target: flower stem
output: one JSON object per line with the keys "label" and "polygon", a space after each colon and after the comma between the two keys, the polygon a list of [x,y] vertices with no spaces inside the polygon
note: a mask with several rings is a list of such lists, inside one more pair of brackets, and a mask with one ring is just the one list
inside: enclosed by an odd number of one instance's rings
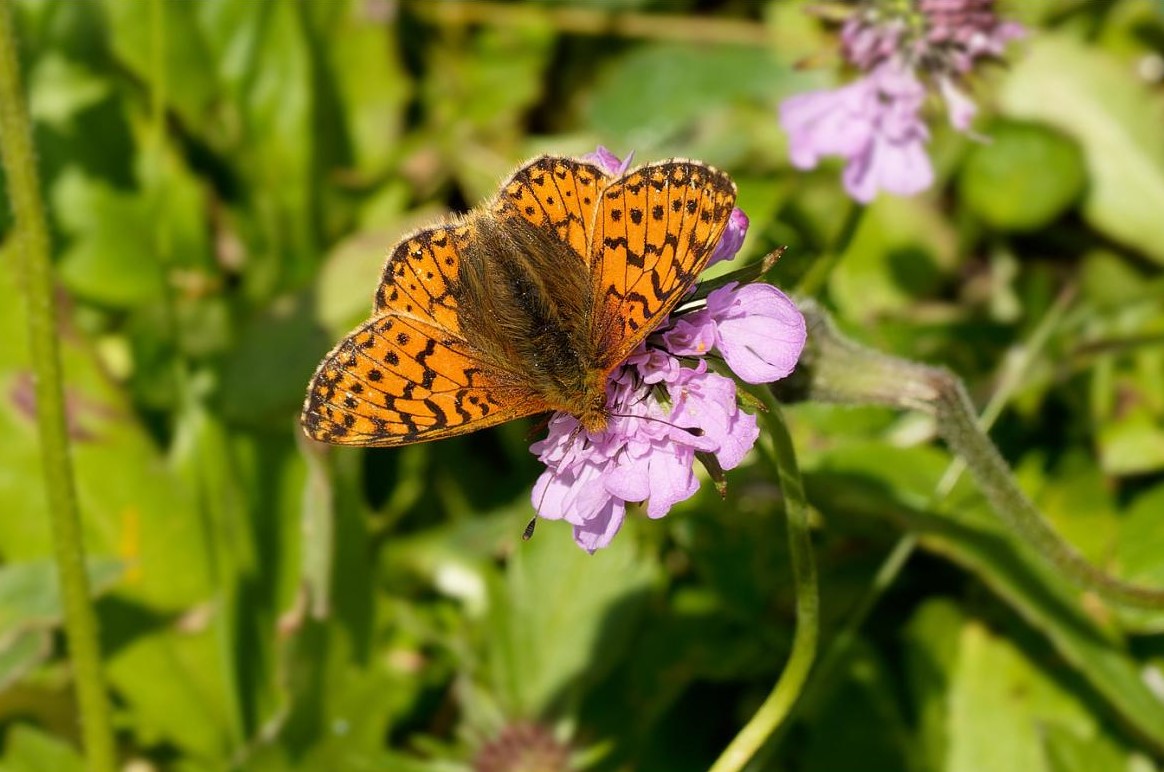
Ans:
{"label": "flower stem", "polygon": [[[842,628],[830,642],[822,655],[812,687],[801,704],[807,706],[816,694],[827,689],[827,685],[844,661],[866,619],[903,569],[916,549],[918,541],[917,534],[907,532],[900,537],[878,569],[870,585],[849,614]],[[1007,358],[998,386],[978,420],[978,424],[984,432],[990,429],[1021,384],[1025,375],[1042,353],[1048,340],[1059,327],[1075,294],[1074,287],[1061,293],[1028,340],[1012,349],[1014,356]],[[966,465],[959,456],[950,462],[931,495],[927,509],[934,509],[945,500],[966,469]]]}
{"label": "flower stem", "polygon": [[790,559],[796,591],[797,624],[788,661],[774,688],[755,714],[717,759],[710,772],[737,772],[749,762],[788,716],[804,688],[815,658],[819,624],[819,603],[816,571],[808,524],[808,510],[794,449],[780,407],[769,390],[761,388],[753,392],[765,402],[768,411],[762,415],[766,424],[768,441],[759,443],[762,455],[775,471],[784,498]]}
{"label": "flower stem", "polygon": [[562,34],[614,36],[635,39],[660,40],[702,45],[725,44],[739,46],[767,47],[780,44],[779,32],[757,22],[734,19],[676,14],[611,11],[582,4],[558,7],[496,2],[488,0],[445,0],[439,3],[412,3],[409,10],[430,23],[445,26],[484,24],[503,28],[545,23]]}
{"label": "flower stem", "polygon": [[23,270],[23,290],[27,307],[31,352],[36,384],[37,415],[49,513],[82,732],[90,771],[111,772],[116,768],[114,742],[102,670],[96,616],[91,605],[80,520],[72,470],[56,330],[49,243],[27,111],[21,88],[12,8],[9,0],[0,0],[0,147],[15,219],[14,233]]}
{"label": "flower stem", "polygon": [[803,372],[796,373],[789,388],[799,391],[802,398],[848,404],[877,404],[917,410],[934,416],[938,431],[952,452],[964,462],[998,517],[1017,536],[1075,584],[1114,604],[1157,609],[1164,608],[1164,590],[1131,584],[1111,576],[1089,562],[1069,544],[1062,540],[1020,489],[1003,458],[978,423],[975,410],[961,381],[946,370],[888,356],[859,345],[838,333],[825,311],[807,300],[801,304],[810,331],[809,344],[802,359]]}

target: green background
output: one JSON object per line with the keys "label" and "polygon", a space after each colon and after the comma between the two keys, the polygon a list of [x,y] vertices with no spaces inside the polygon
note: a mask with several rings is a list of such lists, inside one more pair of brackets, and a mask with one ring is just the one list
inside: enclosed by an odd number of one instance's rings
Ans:
{"label": "green background", "polygon": [[[606,0],[595,2],[30,0],[16,3],[25,76],[54,240],[71,435],[121,753],[149,769],[463,770],[508,726],[530,721],[570,748],[570,769],[705,770],[764,697],[782,669],[795,621],[779,494],[767,469],[750,460],[730,474],[726,501],[709,485],[661,522],[633,516],[610,548],[588,557],[561,523],[543,523],[532,542],[521,542],[539,465],[529,451],[533,421],[433,444],[377,451],[309,448],[295,422],[308,377],[329,346],[368,313],[383,257],[402,233],[483,201],[519,162],[538,153],[585,154],[599,143],[643,161],[679,155],[731,171],[753,226],[737,264],[789,246],[774,276],[788,290],[815,294],[847,333],[887,353],[951,367],[982,406],[1007,378],[1019,384],[992,433],[1025,489],[1063,536],[1094,562],[1123,578],[1164,587],[1164,15],[1147,0],[1038,0],[1001,6],[1031,32],[973,78],[985,143],[953,133],[932,104],[936,186],[914,199],[878,198],[841,254],[832,248],[851,210],[834,164],[808,174],[791,170],[775,107],[784,96],[838,84],[835,38],[798,3],[736,0]],[[950,460],[925,417],[880,409],[796,404],[788,410],[812,502],[827,650],[898,538],[915,533],[921,545],[834,669],[817,673],[791,723],[765,750],[752,769],[1089,772],[1158,770],[1164,757],[1164,615],[1110,608],[1072,588],[1005,532],[967,480],[942,499],[933,494]],[[0,268],[0,770],[79,770],[75,720],[41,483],[23,305],[7,237]],[[1044,347],[1028,350],[1031,333],[1067,287],[1077,293]]]}

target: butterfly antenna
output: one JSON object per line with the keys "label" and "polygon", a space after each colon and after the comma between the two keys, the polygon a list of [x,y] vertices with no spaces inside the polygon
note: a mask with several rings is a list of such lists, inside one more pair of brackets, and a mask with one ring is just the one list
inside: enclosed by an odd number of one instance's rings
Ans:
{"label": "butterfly antenna", "polygon": [[662,424],[671,428],[683,431],[695,437],[700,437],[704,435],[704,431],[697,427],[687,427],[679,426],[666,420],[649,416],[643,416],[627,414],[607,413],[608,417],[626,418],[651,422]]}

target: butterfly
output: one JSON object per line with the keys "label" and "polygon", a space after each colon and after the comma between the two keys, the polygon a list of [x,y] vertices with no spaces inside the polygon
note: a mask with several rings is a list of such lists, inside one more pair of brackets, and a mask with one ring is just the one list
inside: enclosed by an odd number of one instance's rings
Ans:
{"label": "butterfly", "polygon": [[573,414],[589,432],[601,432],[607,425],[606,386],[609,376],[676,307],[706,265],[729,220],[737,193],[730,176],[700,162],[676,159],[648,164],[615,177],[588,161],[544,155],[519,168],[488,203],[466,214],[407,235],[392,248],[377,288],[371,317],[338,343],[319,365],[309,386],[300,421],[308,437],[337,445],[397,446],[455,436],[528,415],[557,411]]}

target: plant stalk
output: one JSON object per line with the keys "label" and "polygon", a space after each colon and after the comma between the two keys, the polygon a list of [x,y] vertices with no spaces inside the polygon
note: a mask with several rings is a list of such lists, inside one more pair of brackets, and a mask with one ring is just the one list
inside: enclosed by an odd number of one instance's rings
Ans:
{"label": "plant stalk", "polygon": [[1164,590],[1121,581],[1088,562],[1073,546],[1062,540],[1019,487],[1004,459],[979,425],[976,411],[961,381],[946,370],[884,355],[845,338],[836,330],[826,312],[807,300],[801,304],[810,328],[809,345],[800,362],[804,369],[780,384],[805,399],[850,404],[878,404],[921,411],[935,417],[937,430],[951,451],[964,462],[996,514],[1013,534],[1079,587],[1113,604],[1164,610]]}
{"label": "plant stalk", "polygon": [[95,772],[112,772],[116,769],[114,741],[103,674],[96,616],[91,604],[82,533],[71,460],[56,324],[49,241],[32,139],[31,127],[21,86],[11,0],[0,0],[0,146],[15,223],[14,232],[22,274],[36,391],[37,416],[51,529],[84,746],[89,769]]}
{"label": "plant stalk", "polygon": [[[812,687],[801,704],[807,708],[815,695],[823,690],[842,665],[856,640],[860,629],[883,595],[896,580],[917,547],[918,536],[908,531],[900,537],[877,571],[870,586],[855,605],[841,629],[826,648],[820,660]],[[1074,288],[1068,288],[1061,293],[1028,340],[1014,350],[1015,356],[1008,358],[997,388],[978,420],[981,431],[988,432],[1024,381],[1023,377],[1038,359],[1044,355],[1044,349],[1054,333],[1060,328],[1067,311],[1076,294]],[[955,457],[950,462],[932,494],[927,509],[936,509],[948,496],[967,468],[961,457]]]}
{"label": "plant stalk", "polygon": [[773,467],[780,485],[785,505],[790,561],[795,583],[797,620],[790,656],[774,688],[754,715],[717,759],[709,772],[738,772],[752,759],[788,716],[804,688],[815,659],[819,626],[819,601],[816,572],[808,521],[808,509],[793,445],[779,405],[767,387],[752,391],[765,402],[768,411],[762,415],[766,425],[767,440],[758,444],[765,461]]}

